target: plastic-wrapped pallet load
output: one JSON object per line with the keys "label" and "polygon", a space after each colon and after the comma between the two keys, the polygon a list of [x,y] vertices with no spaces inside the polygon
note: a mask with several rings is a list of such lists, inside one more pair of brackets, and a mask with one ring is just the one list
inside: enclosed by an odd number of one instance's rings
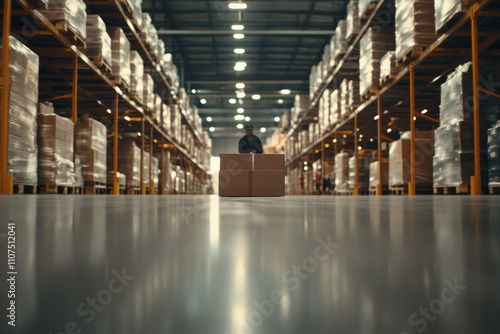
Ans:
{"label": "plastic-wrapped pallet load", "polygon": [[358,4],[358,0],[350,0],[347,5],[346,29],[346,39],[349,41],[359,34],[360,28],[359,13]]}
{"label": "plastic-wrapped pallet load", "polygon": [[83,0],[48,0],[48,10],[44,12],[51,22],[64,22],[76,34],[85,40],[87,35],[86,30],[86,19],[87,21],[86,5]]}
{"label": "plastic-wrapped pallet load", "polygon": [[128,0],[129,6],[131,8],[132,12],[132,20],[136,22],[137,26],[139,26],[139,28],[142,24],[142,0]]}
{"label": "plastic-wrapped pallet load", "polygon": [[349,154],[346,152],[340,152],[335,157],[335,190],[340,191],[349,190]]}
{"label": "plastic-wrapped pallet load", "polygon": [[111,38],[112,52],[112,73],[115,78],[120,79],[119,83],[123,83],[130,87],[130,79],[131,75],[130,64],[130,43],[127,38],[125,34],[121,28],[111,27],[107,29],[107,30]]}
{"label": "plastic-wrapped pallet load", "polygon": [[82,173],[85,184],[106,183],[107,161],[107,128],[101,123],[88,117],[88,115],[85,115],[78,120],[75,126],[75,154],[80,160],[82,168]]}
{"label": "plastic-wrapped pallet load", "polygon": [[436,31],[441,31],[445,26],[455,15],[468,9],[476,0],[434,0],[435,18],[435,25]]}
{"label": "plastic-wrapped pallet load", "polygon": [[325,89],[321,98],[319,102],[318,113],[318,117],[320,124],[320,131],[322,132],[326,130],[329,126],[330,124],[330,94],[331,94],[329,89]]}
{"label": "plastic-wrapped pallet load", "polygon": [[398,72],[398,69],[396,60],[395,51],[389,51],[382,57],[380,65],[380,85],[382,85],[387,79],[392,78],[396,76]]}
{"label": "plastic-wrapped pallet load", "polygon": [[156,93],[154,93],[153,96],[153,101],[154,103],[152,112],[153,116],[153,118],[159,122],[161,121],[162,105],[162,100],[160,96]]}
{"label": "plastic-wrapped pallet load", "polygon": [[171,110],[166,104],[162,104],[162,126],[165,131],[169,134],[171,127],[171,118],[170,114]]}
{"label": "plastic-wrapped pallet load", "polygon": [[[386,158],[382,158],[381,161],[375,161],[371,163],[370,164],[370,173],[369,184],[370,188],[376,188],[380,183],[383,188],[384,188],[388,186],[389,178],[389,160]],[[379,166],[382,166],[382,182],[380,182],[379,177]]]}
{"label": "plastic-wrapped pallet load", "polygon": [[498,121],[496,125],[488,130],[488,152],[489,174],[489,183],[500,183],[500,121]]}
{"label": "plastic-wrapped pallet load", "polygon": [[142,20],[141,31],[140,35],[142,40],[146,43],[147,47],[151,50],[156,50],[158,42],[158,34],[156,29],[152,22],[151,16],[147,13],[143,13],[142,16]]}
{"label": "plastic-wrapped pallet load", "polygon": [[330,98],[330,124],[334,127],[340,121],[341,113],[340,114],[341,106],[341,94],[339,89],[336,89],[331,93]]}
{"label": "plastic-wrapped pallet load", "polygon": [[[370,165],[372,158],[371,152],[358,152],[358,189],[361,191],[368,191],[369,189],[370,169]],[[348,162],[349,168],[349,176],[348,183],[349,189],[354,189],[356,181],[355,179],[356,177],[355,156],[350,157]]]}
{"label": "plastic-wrapped pallet load", "polygon": [[[117,178],[119,186],[125,188],[126,186],[126,176],[123,174],[119,172],[117,172]],[[113,186],[114,180],[114,172],[112,171],[108,171],[107,174],[107,178],[106,180],[108,187]]]}
{"label": "plastic-wrapped pallet load", "polygon": [[144,73],[143,78],[143,105],[149,109],[151,111],[154,107],[154,81],[152,77],[149,73]]}
{"label": "plastic-wrapped pallet load", "polygon": [[329,43],[327,46],[329,49],[330,56],[329,67],[331,68],[335,67],[338,63],[334,55],[336,54],[336,36],[334,33],[331,38]]}
{"label": "plastic-wrapped pallet load", "polygon": [[74,169],[75,179],[74,186],[77,187],[83,187],[84,185],[83,175],[81,163],[79,158],[75,155],[74,164]]}
{"label": "plastic-wrapped pallet load", "polygon": [[333,53],[331,58],[335,58],[338,59],[341,55],[345,54],[347,50],[346,29],[346,20],[339,20],[335,31],[335,46],[336,46],[334,55]]}
{"label": "plastic-wrapped pallet load", "polygon": [[[161,164],[161,152],[156,152],[155,155],[156,159],[158,159],[159,163],[158,169],[160,174],[158,175],[159,181],[158,185],[163,181],[162,187],[165,189],[165,193],[171,193],[172,189],[172,178],[171,173],[172,169],[171,158],[171,153],[168,151],[164,151],[163,158],[163,164]],[[161,191],[162,188],[156,187]]]}
{"label": "plastic-wrapped pallet load", "polygon": [[130,54],[130,67],[131,71],[130,86],[130,91],[132,95],[136,97],[139,101],[143,101],[144,89],[144,62],[142,58],[138,52],[134,50]]}
{"label": "plastic-wrapped pallet load", "polygon": [[155,50],[155,54],[158,60],[161,60],[165,53],[165,42],[161,39],[159,39]]}
{"label": "plastic-wrapped pallet load", "polygon": [[380,78],[380,61],[387,51],[388,50],[394,50],[394,28],[390,27],[372,27],[367,30],[365,34],[361,39],[360,44],[360,51],[359,68],[360,72],[359,79],[360,79],[359,90],[360,95],[362,96],[369,92],[370,90],[378,87]]}
{"label": "plastic-wrapped pallet load", "polygon": [[38,184],[47,186],[51,185],[64,186],[73,186],[75,182],[73,145],[74,125],[71,120],[52,113],[48,114],[39,113],[38,116]]}
{"label": "plastic-wrapped pallet load", "polygon": [[359,85],[359,81],[355,80],[350,80],[349,79],[347,88],[348,90],[348,99],[347,103],[350,108],[354,109],[358,107],[360,103]]}
{"label": "plastic-wrapped pallet load", "polygon": [[159,189],[159,159],[155,157],[152,157],[153,161],[152,160],[152,165],[153,185],[155,189]]}
{"label": "plastic-wrapped pallet load", "polygon": [[434,0],[396,0],[396,20],[395,24],[396,28],[395,32],[396,40],[396,59],[402,59],[414,47],[426,47],[431,44],[435,39],[434,12]]}
{"label": "plastic-wrapped pallet load", "polygon": [[[405,133],[400,139],[390,143],[389,154],[389,186],[398,186],[407,185],[411,180],[411,173],[410,138],[409,133]],[[415,153],[416,159],[415,163],[416,169],[416,187],[431,187],[433,183],[433,166],[434,144],[434,137],[432,132],[420,131],[416,132],[415,146],[416,150]]]}
{"label": "plastic-wrapped pallet load", "polygon": [[309,111],[310,104],[310,100],[308,96],[306,95],[296,95],[294,101],[294,105],[292,117],[292,124],[296,123],[298,119]]}
{"label": "plastic-wrapped pallet load", "polygon": [[86,54],[89,58],[93,59],[95,63],[99,66],[103,66],[103,63],[110,67],[112,66],[112,58],[111,39],[106,29],[106,25],[102,19],[99,15],[88,15],[86,22],[87,36],[86,45]]}
{"label": "plastic-wrapped pallet load", "polygon": [[331,68],[330,63],[331,65],[331,58],[333,58],[333,57],[330,50],[330,45],[328,44],[324,46],[324,50],[323,54],[322,61],[324,65],[323,70],[323,77],[326,78],[329,70]]}
{"label": "plastic-wrapped pallet load", "polygon": [[[125,136],[119,141],[118,154],[118,171],[126,176],[126,187],[140,187],[141,150],[135,143],[133,136]],[[113,142],[111,139],[108,143],[108,153],[107,158],[109,170],[113,170]]]}
{"label": "plastic-wrapped pallet load", "polygon": [[[10,80],[9,119],[8,172],[12,175],[15,184],[37,185],[37,116],[38,94],[39,64],[39,57],[22,43],[10,35],[9,39],[10,49],[10,58],[9,62]],[[0,56],[0,66],[3,61]]]}

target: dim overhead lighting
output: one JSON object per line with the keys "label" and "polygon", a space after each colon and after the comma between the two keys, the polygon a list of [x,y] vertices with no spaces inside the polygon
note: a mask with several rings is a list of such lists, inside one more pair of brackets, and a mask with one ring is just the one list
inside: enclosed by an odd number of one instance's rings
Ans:
{"label": "dim overhead lighting", "polygon": [[131,121],[129,120],[131,120],[129,116],[124,116],[124,119],[129,122]]}
{"label": "dim overhead lighting", "polygon": [[386,110],[382,113],[386,114],[390,111]]}
{"label": "dim overhead lighting", "polygon": [[212,122],[212,118],[211,117],[207,117],[206,120],[208,122]]}
{"label": "dim overhead lighting", "polygon": [[325,144],[325,148],[329,148],[331,146],[328,144],[329,143]]}
{"label": "dim overhead lighting", "polygon": [[288,89],[282,89],[280,92],[281,94],[286,95],[290,94],[292,92]]}
{"label": "dim overhead lighting", "polygon": [[374,120],[378,120],[379,118],[379,116],[377,114],[374,118]]}
{"label": "dim overhead lighting", "polygon": [[197,93],[196,89],[192,89],[191,92],[192,94],[196,94]]}
{"label": "dim overhead lighting", "polygon": [[279,122],[280,121],[280,117],[275,117],[274,120],[275,122]]}
{"label": "dim overhead lighting", "polygon": [[242,10],[247,9],[247,5],[246,3],[238,2],[232,2],[228,4],[228,8],[234,10]]}
{"label": "dim overhead lighting", "polygon": [[245,49],[241,48],[236,48],[235,50],[234,48],[234,53],[237,54],[243,54],[245,53]]}
{"label": "dim overhead lighting", "polygon": [[244,30],[244,25],[239,24],[235,24],[231,26],[231,29],[234,30],[239,31]]}
{"label": "dim overhead lighting", "polygon": [[238,108],[237,111],[239,113],[244,113],[244,108]]}
{"label": "dim overhead lighting", "polygon": [[414,115],[413,120],[416,121],[417,117],[416,118]]}
{"label": "dim overhead lighting", "polygon": [[358,146],[358,151],[362,150],[362,147],[360,146]]}
{"label": "dim overhead lighting", "polygon": [[279,103],[277,104],[283,104],[284,102],[284,100],[283,99],[279,99],[277,102]]}
{"label": "dim overhead lighting", "polygon": [[248,116],[247,116],[243,119],[247,122],[248,122],[252,119]]}
{"label": "dim overhead lighting", "polygon": [[137,136],[140,137],[141,135],[140,131],[139,133],[138,131]]}
{"label": "dim overhead lighting", "polygon": [[260,130],[261,133],[264,133],[268,130],[264,127],[261,127]]}
{"label": "dim overhead lighting", "polygon": [[229,98],[229,103],[232,104],[236,104],[237,100],[236,102],[236,99],[232,98],[230,100]]}
{"label": "dim overhead lighting", "polygon": [[347,138],[347,135],[345,134],[344,133],[343,138]]}
{"label": "dim overhead lighting", "polygon": [[306,161],[303,162],[304,165],[308,165],[308,162]]}
{"label": "dim overhead lighting", "polygon": [[236,121],[241,121],[245,119],[245,116],[243,115],[235,115],[234,118]]}
{"label": "dim overhead lighting", "polygon": [[235,33],[237,34],[233,34],[233,38],[236,39],[242,39],[246,36],[244,34],[240,33]]}
{"label": "dim overhead lighting", "polygon": [[240,123],[239,125],[238,123],[236,127],[239,129],[242,129],[243,128],[243,124]]}
{"label": "dim overhead lighting", "polygon": [[389,133],[393,131],[391,130],[393,129],[389,128],[387,129],[387,133]]}
{"label": "dim overhead lighting", "polygon": [[426,114],[428,111],[429,110],[425,109],[421,111],[422,114]]}
{"label": "dim overhead lighting", "polygon": [[252,99],[255,100],[260,100],[261,98],[261,96],[257,94],[253,94],[255,95],[252,95]]}
{"label": "dim overhead lighting", "polygon": [[332,143],[337,143],[337,139],[335,137],[332,141]]}
{"label": "dim overhead lighting", "polygon": [[370,138],[370,142],[373,142],[375,140],[372,138]]}
{"label": "dim overhead lighting", "polygon": [[206,99],[201,99],[200,102],[203,106],[204,105],[207,103]]}
{"label": "dim overhead lighting", "polygon": [[245,97],[246,96],[245,92],[238,92],[237,95],[238,98],[241,99]]}
{"label": "dim overhead lighting", "polygon": [[307,171],[308,170],[308,166],[304,166],[304,171]]}
{"label": "dim overhead lighting", "polygon": [[215,128],[214,127],[210,127],[209,130],[210,132],[214,132],[215,130]]}
{"label": "dim overhead lighting", "polygon": [[316,116],[312,119],[315,121],[319,120],[318,119],[318,117]]}
{"label": "dim overhead lighting", "polygon": [[111,109],[107,109],[107,111],[110,115],[112,113]]}
{"label": "dim overhead lighting", "polygon": [[243,83],[236,83],[235,87],[238,89],[243,89],[245,88],[245,84]]}
{"label": "dim overhead lighting", "polygon": [[152,140],[155,142],[153,143],[158,143],[158,140],[156,139]]}

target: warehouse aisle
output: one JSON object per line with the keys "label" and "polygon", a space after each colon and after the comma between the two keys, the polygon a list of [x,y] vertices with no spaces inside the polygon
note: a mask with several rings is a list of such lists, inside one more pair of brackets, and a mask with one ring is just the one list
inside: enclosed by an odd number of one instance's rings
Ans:
{"label": "warehouse aisle", "polygon": [[[2,249],[6,245],[6,219],[16,222],[17,248],[17,325],[14,333],[73,333],[106,334],[110,333],[131,334],[201,333],[214,334],[259,333],[271,334],[370,333],[494,333],[500,326],[497,306],[500,299],[500,214],[499,197],[338,197],[322,196],[271,198],[220,198],[216,196],[48,196],[0,196]],[[6,267],[3,255],[2,268]]]}

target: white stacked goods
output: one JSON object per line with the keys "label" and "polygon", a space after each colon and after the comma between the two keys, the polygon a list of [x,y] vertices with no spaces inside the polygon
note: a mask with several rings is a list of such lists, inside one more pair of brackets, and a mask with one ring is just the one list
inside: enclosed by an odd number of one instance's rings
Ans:
{"label": "white stacked goods", "polygon": [[[119,172],[117,172],[117,180],[120,187],[125,187],[126,185],[126,176],[123,174]],[[108,186],[113,186],[114,182],[114,171],[108,171],[107,173],[107,177],[106,182]]]}
{"label": "white stacked goods", "polygon": [[154,106],[154,81],[152,77],[149,73],[144,73],[143,78],[143,105],[146,107],[150,110],[152,110]]}
{"label": "white stacked goods", "polygon": [[[383,159],[379,161],[375,161],[370,164],[370,175],[369,184],[370,188],[374,188],[378,186],[379,184],[383,187],[385,188],[388,186],[389,178],[389,160],[386,158],[381,158]],[[380,182],[379,173],[379,166],[382,166],[382,182]]]}
{"label": "white stacked goods", "polygon": [[[371,152],[358,152],[358,189],[361,191],[365,191],[369,190],[370,169],[370,165],[372,158]],[[354,189],[356,184],[356,159],[354,156],[349,158],[349,179],[348,181],[349,189]]]}
{"label": "white stacked goods", "polygon": [[132,12],[132,20],[135,21],[136,25],[141,28],[142,22],[142,0],[125,0],[127,1]]}
{"label": "white stacked goods", "polygon": [[341,118],[341,93],[339,89],[335,89],[331,94],[330,97],[330,123],[332,127],[335,127],[340,120]]}
{"label": "white stacked goods", "polygon": [[162,100],[159,94],[155,93],[153,95],[153,106],[152,113],[153,119],[154,119],[159,122],[161,121],[162,107]]}
{"label": "white stacked goods", "polygon": [[86,28],[86,18],[87,20],[86,6],[85,2],[81,0],[49,0],[47,9],[44,13],[51,22],[63,22],[76,34],[84,40],[87,38]]}
{"label": "white stacked goods", "polygon": [[171,121],[170,110],[171,110],[166,104],[162,104],[162,126],[168,135],[169,134],[171,127]]}
{"label": "white stacked goods", "polygon": [[[9,132],[8,155],[8,168],[9,174],[13,176],[14,183],[18,184],[37,185],[37,116],[38,94],[39,70],[39,57],[22,43],[10,35],[9,39],[10,49],[9,69],[10,79],[9,106]],[[0,56],[0,66],[3,61]]]}
{"label": "white stacked goods", "polygon": [[331,55],[330,45],[328,44],[324,46],[324,50],[322,59],[323,65],[323,78],[326,78],[331,67],[330,64],[331,64],[331,60],[333,57],[332,53]]}
{"label": "white stacked goods", "polygon": [[[134,143],[134,138],[130,137],[125,137],[119,141],[118,158],[118,171],[126,176],[126,183],[127,187],[140,187],[140,180],[141,158],[141,151],[139,147]],[[108,155],[108,166],[113,166],[111,151],[113,153],[112,145],[109,145],[113,141],[108,141],[108,152],[110,152]]]}
{"label": "white stacked goods", "polygon": [[335,191],[344,191],[349,189],[349,154],[343,151],[335,156]]}
{"label": "white stacked goods", "polygon": [[107,29],[107,31],[111,37],[112,45],[112,73],[115,78],[120,80],[119,83],[123,83],[130,88],[130,78],[131,74],[130,65],[130,43],[127,38],[124,32],[121,28],[111,27]]}
{"label": "white stacked goods", "polygon": [[306,95],[296,95],[294,101],[294,106],[291,111],[291,122],[292,124],[296,123],[301,116],[306,114],[309,112],[310,104],[310,100],[308,96]]}
{"label": "white stacked goods", "polygon": [[131,52],[130,63],[131,72],[130,89],[131,94],[135,96],[139,101],[143,102],[144,88],[144,62],[142,58],[138,52],[134,50]]}
{"label": "white stacked goods", "polygon": [[346,29],[346,39],[349,41],[359,34],[360,27],[359,14],[358,4],[358,0],[350,0],[347,5]]}
{"label": "white stacked goods", "polygon": [[458,14],[465,11],[476,1],[472,0],[434,0],[435,20],[435,25],[436,31],[440,32],[446,25],[452,19]]}
{"label": "white stacked goods", "polygon": [[158,40],[158,36],[157,31],[152,22],[151,16],[147,13],[143,13],[142,16],[142,21],[140,36],[143,42],[145,43],[149,50],[155,50],[157,47]]}
{"label": "white stacked goods", "polygon": [[[334,55],[337,53],[336,40],[336,36],[335,34],[331,36],[330,43],[328,44],[330,55]],[[335,56],[331,56],[330,58],[329,67],[333,68],[334,67],[338,64],[338,60],[337,62]]]}
{"label": "white stacked goods", "polygon": [[147,188],[151,187],[150,186],[150,170],[151,172],[150,163],[150,154],[148,151],[144,150],[143,153],[143,158],[142,162],[143,170],[143,176],[142,174],[143,180],[143,185]]}
{"label": "white stacked goods", "polygon": [[325,89],[319,102],[318,111],[318,118],[320,126],[320,131],[323,132],[329,128],[330,124],[330,94],[331,94],[329,89]]}
{"label": "white stacked goods", "polygon": [[161,64],[162,69],[166,76],[171,79],[170,80],[172,85],[172,88],[176,91],[180,90],[179,89],[179,79],[178,70],[176,66],[175,66],[173,62],[173,58],[172,54],[168,53],[162,57]]}
{"label": "white stacked goods", "polygon": [[395,51],[389,51],[382,57],[380,65],[380,85],[382,85],[388,78],[392,78],[396,76],[398,72],[398,69],[396,59]]}
{"label": "white stacked goods", "polygon": [[346,54],[347,49],[346,30],[346,20],[339,20],[336,28],[335,35],[335,53],[331,56],[338,60],[342,55]]}
{"label": "white stacked goods", "polygon": [[360,103],[360,97],[359,90],[360,92],[359,85],[359,81],[355,80],[349,80],[348,83],[348,104],[351,109],[354,109],[358,107]]}
{"label": "white stacked goods", "polygon": [[162,61],[164,54],[165,56],[165,44],[163,40],[161,39],[159,39],[157,45],[157,46],[155,49],[155,54],[158,60]]}
{"label": "white stacked goods", "polygon": [[107,141],[107,128],[101,123],[85,115],[78,120],[75,126],[75,139],[74,143],[75,147],[75,155],[80,161],[82,169],[82,174],[85,184],[106,183],[107,159],[107,149],[106,145]]}
{"label": "white stacked goods", "polygon": [[434,4],[434,0],[396,0],[396,20],[395,24],[396,28],[395,32],[396,42],[396,58],[399,60],[403,59],[408,53],[412,51],[414,47],[424,48],[431,44],[435,39]]}
{"label": "white stacked goods", "polygon": [[160,173],[159,166],[159,159],[155,157],[153,157],[152,167],[153,185],[155,189],[159,189],[159,171]]}
{"label": "white stacked goods", "polygon": [[364,17],[366,17],[369,12],[370,14],[370,7],[371,7],[375,6],[378,2],[378,0],[359,0],[358,5],[358,16],[360,20]]}
{"label": "white stacked goods", "polygon": [[100,16],[96,15],[88,15],[86,23],[87,38],[86,43],[86,55],[90,58],[94,60],[99,66],[104,63],[111,67],[112,63],[112,58],[111,39],[109,35],[106,30],[106,25]]}

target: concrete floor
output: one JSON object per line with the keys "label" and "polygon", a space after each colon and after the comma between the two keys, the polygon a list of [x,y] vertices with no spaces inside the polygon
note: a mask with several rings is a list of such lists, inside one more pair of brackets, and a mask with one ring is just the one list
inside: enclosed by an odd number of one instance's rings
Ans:
{"label": "concrete floor", "polygon": [[[220,198],[216,196],[68,196],[0,196],[2,275],[6,272],[7,220],[16,222],[16,306],[16,327],[8,333],[167,334],[243,334],[404,333],[500,333],[500,197],[357,197]],[[4,299],[7,288],[2,278],[2,295]],[[3,313],[1,328],[6,328],[6,319]]]}

